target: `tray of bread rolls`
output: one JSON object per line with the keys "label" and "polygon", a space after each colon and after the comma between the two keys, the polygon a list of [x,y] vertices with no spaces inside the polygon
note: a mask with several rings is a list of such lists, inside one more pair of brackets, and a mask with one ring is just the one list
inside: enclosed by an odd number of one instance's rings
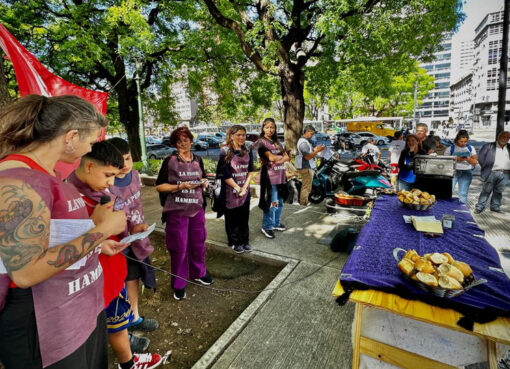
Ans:
{"label": "tray of bread rolls", "polygon": [[[431,253],[421,256],[413,249],[406,250],[401,248],[395,248],[393,251],[393,256],[398,263],[398,267],[406,278],[423,290],[432,293],[437,296],[449,298],[456,297],[476,286],[487,283],[487,279],[476,279],[469,264],[455,259],[447,252],[441,253]],[[405,253],[402,258],[398,256]]]}
{"label": "tray of bread rolls", "polygon": [[432,195],[427,192],[417,189],[413,189],[410,191],[404,190],[398,191],[398,198],[400,202],[404,207],[415,210],[423,210],[421,211],[429,210],[436,202],[435,195]]}

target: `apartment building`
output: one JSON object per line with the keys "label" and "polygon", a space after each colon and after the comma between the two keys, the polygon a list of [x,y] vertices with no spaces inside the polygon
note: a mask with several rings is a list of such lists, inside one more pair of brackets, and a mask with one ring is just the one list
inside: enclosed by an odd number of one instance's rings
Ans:
{"label": "apartment building", "polygon": [[452,41],[452,33],[446,33],[442,43],[442,50],[434,54],[434,60],[428,63],[421,63],[419,66],[427,71],[427,73],[435,78],[435,88],[431,90],[417,110],[417,115],[419,122],[426,123],[430,129],[436,129],[443,121],[448,121],[450,110],[449,111],[450,99],[451,55]]}

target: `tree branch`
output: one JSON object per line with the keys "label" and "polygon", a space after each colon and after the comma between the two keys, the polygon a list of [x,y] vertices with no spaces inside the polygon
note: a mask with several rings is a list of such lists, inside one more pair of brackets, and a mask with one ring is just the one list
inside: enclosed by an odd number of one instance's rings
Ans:
{"label": "tree branch", "polygon": [[270,70],[263,64],[262,59],[259,54],[255,52],[251,46],[246,40],[244,33],[239,23],[223,15],[220,11],[215,5],[213,0],[203,0],[205,3],[210,13],[219,25],[225,28],[232,30],[237,36],[241,45],[241,47],[244,53],[253,63],[258,69],[266,73],[270,73]]}

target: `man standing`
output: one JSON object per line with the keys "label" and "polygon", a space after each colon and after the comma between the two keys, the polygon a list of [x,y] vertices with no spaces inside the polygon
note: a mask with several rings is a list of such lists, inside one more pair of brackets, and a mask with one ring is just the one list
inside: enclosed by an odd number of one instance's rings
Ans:
{"label": "man standing", "polygon": [[370,138],[367,139],[367,143],[363,146],[361,154],[366,157],[370,157],[371,158],[373,163],[378,164],[379,160],[381,156],[381,153],[379,149],[374,143],[374,139],[370,137]]}
{"label": "man standing", "polygon": [[308,197],[311,190],[314,170],[315,168],[315,156],[326,147],[319,145],[314,148],[313,147],[310,141],[315,133],[314,126],[308,125],[304,128],[303,136],[297,141],[297,151],[295,159],[295,165],[299,174],[301,175],[302,183],[300,198],[300,204],[304,206],[308,205]]}
{"label": "man standing", "polygon": [[510,166],[510,144],[508,144],[510,137],[510,132],[502,131],[495,142],[485,144],[481,149],[478,156],[478,161],[481,166],[481,177],[483,181],[483,186],[474,212],[477,214],[482,212],[485,208],[490,195],[492,194],[490,205],[490,210],[496,212],[500,212],[502,194],[509,180]]}
{"label": "man standing", "polygon": [[416,126],[416,136],[419,138],[420,142],[419,142],[422,147],[423,150],[428,154],[435,152],[435,141],[433,137],[427,136],[428,126],[424,123],[417,123]]}
{"label": "man standing", "polygon": [[403,139],[403,135],[402,131],[396,131],[394,135],[394,140],[390,144],[388,149],[391,169],[391,182],[393,186],[395,186],[398,173],[398,164],[401,153],[405,146],[405,142]]}

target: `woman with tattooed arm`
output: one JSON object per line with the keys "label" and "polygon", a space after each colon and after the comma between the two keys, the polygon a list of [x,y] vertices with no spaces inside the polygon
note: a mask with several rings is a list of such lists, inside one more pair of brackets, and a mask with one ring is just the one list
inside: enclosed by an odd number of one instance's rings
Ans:
{"label": "woman with tattooed arm", "polygon": [[76,239],[57,245],[50,244],[50,232],[59,220],[88,219],[87,209],[79,193],[72,185],[60,181],[54,170],[57,161],[73,163],[90,150],[106,120],[91,104],[75,96],[46,97],[29,95],[0,111],[0,360],[7,369],[49,368],[54,369],[107,369],[106,337],[102,271],[98,261],[99,251],[112,256],[127,246],[106,238],[124,231],[126,224],[125,212],[113,212],[111,203],[97,207],[91,217],[95,226]]}

